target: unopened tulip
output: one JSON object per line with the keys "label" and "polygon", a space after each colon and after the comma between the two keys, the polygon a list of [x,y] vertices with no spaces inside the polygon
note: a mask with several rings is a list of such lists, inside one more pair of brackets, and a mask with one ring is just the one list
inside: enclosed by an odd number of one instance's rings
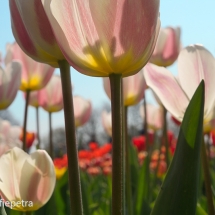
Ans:
{"label": "unopened tulip", "polygon": [[105,130],[110,137],[112,136],[112,123],[111,112],[107,113],[109,112],[103,111],[101,116],[102,118],[102,124]]}
{"label": "unopened tulip", "polygon": [[29,90],[29,91],[42,89],[48,82],[50,79],[54,71],[54,68],[46,64],[39,63],[35,61],[26,55],[21,49],[17,43],[15,43],[7,46],[7,52],[5,62],[7,64],[12,60],[17,60],[21,63],[22,67],[22,72],[20,90],[25,91]]}
{"label": "unopened tulip", "polygon": [[22,143],[19,138],[19,137],[21,133],[21,128],[18,126],[12,126],[9,121],[0,119],[0,156],[3,154],[8,150],[14,147],[20,147],[21,149]]}
{"label": "unopened tulip", "polygon": [[61,81],[60,76],[54,75],[48,83],[46,87],[39,91],[39,103],[42,108],[47,111],[51,113],[52,112],[57,112],[63,109],[63,99]]}
{"label": "unopened tulip", "polygon": [[211,53],[206,49],[202,46],[198,45],[192,45],[183,49],[180,53],[178,59],[178,81],[167,69],[151,64],[146,65],[144,73],[147,84],[158,96],[167,110],[179,121],[181,122],[183,118],[184,114],[189,102],[195,91],[202,79],[204,79],[205,83],[205,95],[204,118],[204,123],[208,122],[212,119],[213,113],[214,104],[215,96],[214,91],[215,93],[215,60]]}
{"label": "unopened tulip", "polygon": [[133,1],[132,2],[123,0],[98,1],[98,0],[93,1],[69,0],[62,1],[56,0],[42,0],[43,5],[50,22],[58,43],[68,62],[78,71],[86,75],[105,77],[113,73],[121,74],[125,77],[136,73],[146,64],[152,53],[154,48],[159,31],[160,26],[159,13],[159,0]]}
{"label": "unopened tulip", "polygon": [[65,59],[61,52],[59,48],[54,35],[51,27],[42,5],[41,1],[29,0],[28,1],[22,0],[10,0],[9,3],[10,7],[11,19],[11,24],[13,33],[16,40],[19,45],[26,54],[35,60],[41,62],[49,64],[54,67],[58,67],[58,61]]}
{"label": "unopened tulip", "polygon": [[86,123],[89,119],[91,115],[92,109],[91,102],[88,100],[86,100],[79,96],[75,96],[73,97],[74,109],[75,125],[77,127],[78,127]]}
{"label": "unopened tulip", "polygon": [[56,177],[53,163],[51,159],[45,150],[38,150],[30,155],[29,155],[22,150],[16,147],[13,148],[0,157],[0,170],[1,168],[0,177],[0,190],[1,196],[4,201],[9,201],[15,210],[24,211],[33,211],[38,209],[44,205],[48,201],[52,194],[55,186]]}
{"label": "unopened tulip", "polygon": [[165,28],[161,28],[160,31],[156,45],[153,53],[150,59],[150,62],[159,66],[161,66],[166,67],[171,65],[175,62],[178,57],[181,47],[180,36],[180,32],[181,32],[179,27],[175,28],[169,27]]}
{"label": "unopened tulip", "polygon": [[6,109],[13,101],[15,98],[18,90],[20,86],[21,76],[21,66],[19,62],[17,62],[13,61],[6,66],[5,71],[0,65],[0,110]]}
{"label": "unopened tulip", "polygon": [[[150,129],[157,130],[162,128],[163,126],[163,110],[160,106],[150,105],[152,104],[147,104],[146,107],[147,123]],[[143,106],[141,106],[140,109],[140,114],[142,118],[145,118]]]}
{"label": "unopened tulip", "polygon": [[[39,92],[41,92],[37,90],[35,91],[30,92],[29,101],[29,103],[28,104],[33,107],[38,108],[40,106],[39,101]],[[26,100],[26,93],[24,93],[24,96]]]}
{"label": "unopened tulip", "polygon": [[[145,91],[147,87],[145,81],[142,70],[141,71],[134,75],[124,78],[123,79],[123,94],[124,104],[125,106],[129,106],[134,105],[140,102],[144,95],[144,91]],[[103,78],[103,83],[105,91],[109,98],[111,98],[111,94],[110,83],[109,78]]]}

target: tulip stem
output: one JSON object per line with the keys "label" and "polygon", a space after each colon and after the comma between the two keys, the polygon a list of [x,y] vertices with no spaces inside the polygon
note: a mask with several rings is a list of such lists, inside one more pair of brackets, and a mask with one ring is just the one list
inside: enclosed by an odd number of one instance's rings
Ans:
{"label": "tulip stem", "polygon": [[40,135],[39,122],[39,107],[36,107],[36,119],[37,133],[37,141],[38,139],[37,149],[40,149]]}
{"label": "tulip stem", "polygon": [[215,213],[215,211],[213,203],[213,197],[211,187],[211,182],[209,166],[208,158],[207,156],[206,149],[204,141],[204,138],[203,138],[201,150],[201,157],[203,169],[204,178],[206,193],[207,202],[208,206],[208,214],[210,215],[214,215]]}
{"label": "tulip stem", "polygon": [[144,116],[144,124],[145,140],[146,146],[147,156],[144,162],[146,162],[146,167],[145,172],[146,182],[148,185],[149,186],[145,188],[146,190],[146,197],[149,201],[150,197],[150,169],[149,171],[150,159],[151,155],[150,154],[149,142],[148,133],[147,116],[146,98],[145,90],[144,92],[144,98],[143,102],[144,114],[145,118]]}
{"label": "tulip stem", "polygon": [[126,171],[125,173],[126,177],[125,182],[126,180],[126,188],[125,186],[126,192],[126,202],[128,213],[129,215],[133,215],[133,206],[132,199],[131,182],[131,175],[130,164],[129,147],[130,141],[128,141],[128,132],[127,134],[128,128],[127,120],[128,116],[128,108],[126,105],[124,108],[124,116],[125,134],[125,151],[125,159],[126,157],[125,164]]}
{"label": "tulip stem", "polygon": [[27,151],[26,146],[26,135],[27,121],[28,107],[30,95],[30,90],[27,90],[26,93],[26,100],[25,107],[24,116],[23,131],[23,150],[26,151]]}
{"label": "tulip stem", "polygon": [[50,112],[48,112],[49,116],[49,145],[50,149],[49,147],[50,155],[50,156],[53,160],[54,157],[53,152],[53,144],[52,135],[53,137],[52,132],[52,113]]}
{"label": "tulip stem", "polygon": [[166,117],[167,111],[165,107],[163,105],[163,123],[164,121],[163,128],[163,143],[165,147],[166,151],[165,150],[166,155],[165,153],[166,161],[167,169],[168,169],[170,161],[169,160],[169,145],[167,133],[167,122]]}
{"label": "tulip stem", "polygon": [[70,67],[67,61],[63,60],[58,62],[59,64],[61,76],[62,83],[62,87],[64,106],[65,127],[66,135],[67,152],[68,160],[69,185],[70,193],[71,214],[78,215],[83,215],[82,199],[81,192],[80,176],[79,169],[77,153],[76,136],[75,132],[75,128],[74,111],[73,104],[72,89],[71,84]]}
{"label": "tulip stem", "polygon": [[123,125],[124,111],[122,88],[122,74],[112,74],[109,76],[111,88],[111,98],[112,120],[112,146],[112,163],[113,161],[112,170],[112,215],[125,215],[125,146],[125,131],[124,133],[125,126]]}

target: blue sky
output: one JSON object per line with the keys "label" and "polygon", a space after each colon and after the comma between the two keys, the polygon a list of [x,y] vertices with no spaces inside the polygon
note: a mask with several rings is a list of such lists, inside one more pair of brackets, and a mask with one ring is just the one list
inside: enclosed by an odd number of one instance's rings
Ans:
{"label": "blue sky", "polygon": [[[161,0],[160,5],[160,18],[162,27],[173,26],[181,26],[181,36],[182,46],[198,43],[202,44],[215,56],[215,16],[214,12],[215,6],[215,0]],[[103,89],[103,86],[101,78],[94,78],[83,75],[71,68],[71,72],[73,87],[73,94],[83,96],[83,97],[92,101],[94,107],[99,107],[105,102],[109,102],[109,101]],[[10,15],[8,3],[8,0],[1,0],[0,6],[0,12],[1,16],[0,23],[0,51],[5,55],[5,44],[14,42],[14,38],[10,26]],[[10,111],[21,125],[23,124],[24,106],[24,101],[22,93],[19,92],[14,102],[9,108]],[[48,114],[40,108],[40,118],[41,132],[44,136],[48,130]],[[31,106],[29,109],[28,130],[34,131],[36,130],[35,119],[35,110]],[[53,127],[59,127],[64,125],[64,120],[63,111],[53,114]],[[177,72],[177,63],[169,68],[175,75]],[[148,93],[148,101],[153,103],[153,100]]]}

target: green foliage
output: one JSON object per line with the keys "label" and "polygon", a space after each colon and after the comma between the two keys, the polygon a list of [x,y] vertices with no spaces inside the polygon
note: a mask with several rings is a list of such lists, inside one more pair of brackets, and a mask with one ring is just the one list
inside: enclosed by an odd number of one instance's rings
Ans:
{"label": "green foliage", "polygon": [[196,91],[193,97],[190,102],[184,116],[179,135],[176,151],[171,164],[156,201],[151,215],[195,215],[196,213],[197,196],[199,173],[200,161],[200,150],[202,138],[203,128],[204,99],[204,82],[202,81]]}

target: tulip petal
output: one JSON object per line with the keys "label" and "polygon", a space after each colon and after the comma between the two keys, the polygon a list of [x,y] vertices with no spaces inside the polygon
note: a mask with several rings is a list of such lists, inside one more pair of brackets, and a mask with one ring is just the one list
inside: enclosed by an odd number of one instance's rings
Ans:
{"label": "tulip petal", "polygon": [[2,198],[6,201],[15,202],[20,201],[24,201],[26,204],[26,201],[32,201],[33,205],[30,206],[25,204],[17,205],[13,209],[24,211],[31,211],[36,210],[46,203],[52,195],[55,185],[56,179],[53,162],[47,152],[43,150],[38,150],[32,154],[30,156],[22,150],[16,147],[13,148],[0,157],[0,165],[1,169],[0,174],[0,190]]}
{"label": "tulip petal", "polygon": [[155,65],[151,64],[147,64],[144,68],[144,74],[146,81],[147,85],[155,92],[167,110],[176,118],[180,121],[182,121],[183,117],[189,101],[186,95],[174,77],[168,70],[163,67],[159,67]]}
{"label": "tulip petal", "polygon": [[19,0],[10,0],[11,19],[13,32],[18,43],[23,50],[27,54],[37,61],[47,63],[55,67],[59,66],[56,61],[64,59],[64,58],[56,42],[56,40],[49,22],[42,5],[41,1],[37,1],[31,0],[27,1]]}
{"label": "tulip petal", "polygon": [[206,80],[205,81],[205,117],[203,118],[207,118],[212,110],[214,105],[215,95],[215,60],[211,53],[202,46],[200,45],[193,45],[185,48],[181,51],[179,56],[178,59],[178,66],[179,80],[180,84],[190,99],[192,97],[195,91],[202,79]]}
{"label": "tulip petal", "polygon": [[159,0],[144,0],[132,2],[125,0],[92,1],[90,0],[85,1],[77,0],[66,0],[62,2],[57,0],[42,0],[46,12],[55,34],[57,40],[61,49],[69,63],[80,72],[87,75],[105,77],[112,73],[123,74],[124,77],[137,73],[146,63],[152,54],[159,30],[160,24],[158,16],[159,4]]}

